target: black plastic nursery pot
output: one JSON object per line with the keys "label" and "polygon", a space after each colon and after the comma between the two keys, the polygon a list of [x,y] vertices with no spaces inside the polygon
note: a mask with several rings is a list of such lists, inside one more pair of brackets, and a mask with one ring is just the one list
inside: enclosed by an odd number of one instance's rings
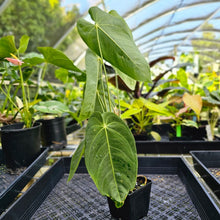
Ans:
{"label": "black plastic nursery pot", "polygon": [[80,124],[75,120],[74,119],[72,120],[71,121],[67,123],[66,128],[66,133],[67,135],[72,133],[77,130],[81,128]]}
{"label": "black plastic nursery pot", "polygon": [[192,151],[190,152],[193,158],[193,162],[195,170],[197,171],[218,198],[219,200],[220,198],[220,151]]}
{"label": "black plastic nursery pot", "polygon": [[17,196],[26,185],[32,178],[41,167],[45,164],[47,156],[48,156],[48,149],[44,148],[41,148],[41,152],[39,156],[27,167],[23,170],[19,172],[14,173],[8,172],[8,171],[5,167],[2,151],[1,149],[0,152],[0,168],[1,166],[0,175],[0,214],[2,214],[15,200]]}
{"label": "black plastic nursery pot", "polygon": [[43,147],[48,147],[53,150],[60,150],[64,148],[67,144],[66,130],[64,117],[55,117],[57,118],[49,119],[41,119],[37,121],[40,121],[42,123],[41,136],[41,142]]}
{"label": "black plastic nursery pot", "polygon": [[40,136],[41,129],[41,125],[38,121],[37,123],[35,123],[33,127],[29,128],[23,128],[24,123],[17,123],[10,125],[6,125],[2,127],[1,128],[1,140],[4,158],[5,159],[5,163],[8,168],[15,169],[21,167],[26,167],[30,165],[39,155],[41,151],[40,146],[41,134]]}
{"label": "black plastic nursery pot", "polygon": [[[14,203],[10,207],[1,217],[2,220],[9,219],[29,219],[33,220],[56,219],[77,219],[81,220],[86,219],[112,219],[107,202],[106,197],[100,195],[95,185],[88,174],[85,165],[84,159],[82,159],[76,173],[71,181],[67,184],[67,180],[70,166],[71,158],[61,158],[37,181]],[[151,219],[196,219],[209,220],[220,219],[220,209],[216,202],[212,197],[187,164],[181,157],[138,157],[138,173],[146,176],[152,181],[149,210],[148,211],[148,217]],[[142,219],[146,219],[144,216]]]}
{"label": "black plastic nursery pot", "polygon": [[116,208],[114,202],[109,198],[108,197],[108,202],[109,208],[111,215],[115,218],[119,218],[128,220],[132,220],[139,219],[142,217],[147,216],[148,211],[149,207],[150,199],[151,186],[152,182],[150,179],[147,179],[147,184],[138,189],[128,194],[124,204],[121,208]]}

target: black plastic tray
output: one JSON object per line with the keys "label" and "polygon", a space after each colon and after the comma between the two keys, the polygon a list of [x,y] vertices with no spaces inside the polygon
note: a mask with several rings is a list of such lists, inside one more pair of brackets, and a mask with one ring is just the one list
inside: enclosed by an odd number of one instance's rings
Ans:
{"label": "black plastic tray", "polygon": [[204,141],[198,140],[200,141],[191,140],[189,141],[136,141],[137,152],[139,153],[150,154],[187,154],[191,151],[206,150],[220,150],[220,141]]}
{"label": "black plastic tray", "polygon": [[42,148],[41,154],[37,157],[33,163],[25,169],[18,173],[9,173],[4,163],[2,151],[1,149],[0,152],[0,162],[1,166],[0,175],[0,184],[1,182],[0,191],[0,214],[5,211],[5,210],[10,204],[14,202],[14,201],[17,196],[26,185],[40,168],[45,164],[46,158],[48,154],[48,149],[44,148]]}
{"label": "black plastic tray", "polygon": [[220,199],[220,151],[192,151],[190,152],[193,158],[193,162],[195,170],[197,171],[207,184],[209,186],[219,199]]}
{"label": "black plastic tray", "polygon": [[[71,182],[67,184],[67,180],[71,158],[61,158],[34,184],[30,187],[28,191],[13,204],[1,219],[80,219],[111,219],[107,203],[107,199],[99,194],[91,179],[87,173],[83,158],[77,171]],[[152,181],[152,185],[150,205],[147,219],[220,219],[220,211],[218,207],[204,187],[197,179],[184,160],[179,157],[139,157],[139,173],[147,175]]]}

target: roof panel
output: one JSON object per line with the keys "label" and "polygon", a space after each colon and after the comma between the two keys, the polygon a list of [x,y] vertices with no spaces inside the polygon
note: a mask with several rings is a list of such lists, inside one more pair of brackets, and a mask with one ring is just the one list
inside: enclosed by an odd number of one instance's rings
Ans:
{"label": "roof panel", "polygon": [[[77,2],[81,4],[86,1],[87,9],[88,11],[88,6],[98,5],[108,11],[114,9],[125,19],[132,31],[135,40],[142,53],[147,54],[149,59],[156,58],[162,55],[174,55],[176,50],[179,53],[193,51],[191,43],[192,39],[199,39],[212,40],[216,42],[220,40],[220,1],[218,0],[171,0],[119,0],[102,0],[98,1],[92,0],[72,0],[68,0],[72,2]],[[214,39],[207,39],[207,33],[214,33]],[[207,23],[213,26],[203,26]],[[204,48],[205,51],[210,50],[210,48]]]}

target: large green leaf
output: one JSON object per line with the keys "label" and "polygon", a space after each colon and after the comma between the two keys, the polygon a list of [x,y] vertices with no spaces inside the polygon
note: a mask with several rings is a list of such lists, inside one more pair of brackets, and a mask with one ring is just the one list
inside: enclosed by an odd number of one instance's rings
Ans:
{"label": "large green leaf", "polygon": [[150,75],[150,71],[149,66],[143,55],[140,52],[134,42],[131,32],[123,18],[118,15],[116,11],[110,11],[108,14],[97,7],[91,7],[89,11],[90,16],[95,22],[95,24],[92,24],[83,19],[79,19],[77,23],[78,31],[81,37],[91,50],[93,50],[97,55],[101,56],[110,63],[121,71],[129,76],[134,79],[140,81],[146,81],[151,82]]}
{"label": "large green leaf", "polygon": [[42,53],[44,57],[47,62],[62,68],[79,72],[82,72],[79,68],[75,66],[71,60],[62,52],[58,50],[51,47],[38,47],[38,50]]}
{"label": "large green leaf", "polygon": [[135,186],[137,171],[137,166],[138,166],[136,149],[134,137],[125,123],[115,114],[110,112],[102,113],[96,112],[91,115],[88,121],[88,124],[86,128],[85,145],[85,160],[87,169],[90,175],[101,194],[110,197],[116,204],[116,206],[121,206],[128,193]]}
{"label": "large green leaf", "polygon": [[14,36],[5,36],[7,37],[2,37],[0,40],[0,59],[3,58],[12,56],[9,54],[11,53],[15,53],[17,50],[15,45]]}
{"label": "large green leaf", "polygon": [[89,118],[89,117],[94,111],[96,99],[96,94],[98,82],[98,77],[100,74],[102,69],[99,57],[94,54],[91,50],[87,50],[86,57],[86,67],[87,71],[86,73],[87,75],[85,92],[84,93],[84,97],[80,113],[79,120],[82,121]]}

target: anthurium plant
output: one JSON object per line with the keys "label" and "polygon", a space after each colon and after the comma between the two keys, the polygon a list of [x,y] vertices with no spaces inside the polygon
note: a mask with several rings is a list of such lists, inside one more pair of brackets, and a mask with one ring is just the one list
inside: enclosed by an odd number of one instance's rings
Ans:
{"label": "anthurium plant", "polygon": [[105,66],[105,61],[112,65],[116,72],[121,72],[132,79],[144,82],[151,82],[149,65],[138,49],[134,42],[131,31],[125,21],[120,17],[116,11],[111,11],[107,13],[96,7],[89,8],[89,13],[94,23],[91,23],[83,19],[79,19],[77,23],[77,29],[83,41],[87,44],[88,48],[85,59],[86,70],[83,71],[76,67],[70,59],[61,52],[52,48],[44,47],[38,49],[43,54],[46,61],[55,65],[61,68],[76,72],[80,75],[86,75],[86,81],[83,101],[79,117],[81,121],[88,119],[84,141],[80,144],[72,158],[70,172],[68,180],[72,178],[78,166],[81,157],[84,156],[87,169],[91,177],[102,195],[109,197],[115,202],[116,207],[122,206],[130,190],[134,188],[136,182],[138,163],[134,137],[128,127],[119,115],[115,114],[117,111],[108,87],[108,79]]}
{"label": "anthurium plant", "polygon": [[[44,62],[43,58],[37,54],[33,53],[33,54],[25,57],[25,52],[28,46],[29,40],[28,36],[25,35],[21,37],[19,47],[16,49],[14,36],[8,36],[0,38],[0,49],[1,71],[2,75],[0,89],[5,98],[4,102],[1,109],[1,113],[7,117],[9,113],[8,110],[10,109],[12,114],[15,112],[14,118],[19,114],[21,118],[25,125],[25,127],[31,127],[33,124],[33,115],[34,111],[32,107],[39,101],[36,99],[31,101],[30,97],[29,86],[34,83],[30,81],[30,77],[37,65],[38,65]],[[18,92],[21,88],[21,98],[19,97]]]}

